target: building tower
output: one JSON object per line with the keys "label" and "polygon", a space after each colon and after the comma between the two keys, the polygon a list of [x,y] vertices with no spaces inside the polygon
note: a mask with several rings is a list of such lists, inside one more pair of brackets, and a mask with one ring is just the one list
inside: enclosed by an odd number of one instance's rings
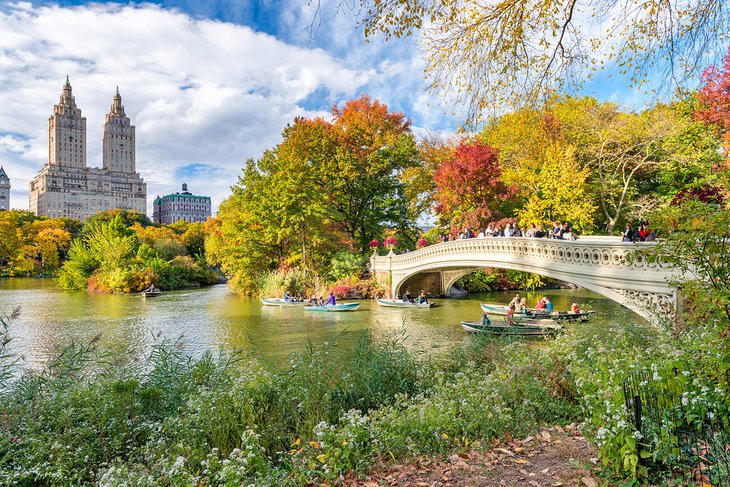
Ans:
{"label": "building tower", "polygon": [[62,91],[59,103],[53,107],[53,111],[49,119],[49,164],[53,165],[86,168],[86,118],[81,116],[81,111],[76,105],[68,75]]}
{"label": "building tower", "polygon": [[10,210],[10,180],[2,166],[0,166],[0,210]]}
{"label": "building tower", "polygon": [[112,172],[135,173],[135,128],[130,122],[130,118],[126,116],[119,91],[118,86],[111,106],[110,111],[106,116],[106,120],[103,126],[103,168]]}

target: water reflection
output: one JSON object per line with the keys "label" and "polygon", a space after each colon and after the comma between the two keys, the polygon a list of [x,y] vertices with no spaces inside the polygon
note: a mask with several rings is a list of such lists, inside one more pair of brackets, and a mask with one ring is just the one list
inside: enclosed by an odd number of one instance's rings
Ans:
{"label": "water reflection", "polygon": [[[472,339],[461,330],[460,320],[477,320],[480,316],[479,302],[508,302],[515,292],[498,292],[472,296],[463,300],[438,300],[439,306],[429,309],[400,309],[379,307],[374,301],[363,301],[359,310],[345,313],[309,313],[297,308],[264,307],[259,301],[235,296],[223,285],[199,289],[168,292],[157,298],[144,300],[140,295],[102,294],[61,291],[52,280],[20,279],[0,279],[0,313],[8,314],[14,306],[21,306],[21,318],[12,324],[13,350],[22,355],[28,365],[39,366],[72,340],[89,340],[99,332],[103,334],[101,346],[113,350],[127,350],[138,356],[153,343],[156,335],[169,340],[181,339],[190,353],[198,355],[206,350],[235,349],[247,350],[279,362],[292,352],[304,350],[308,343],[318,344],[325,341],[354,342],[367,330],[378,336],[406,333],[408,346],[415,349],[447,351]],[[549,296],[557,309],[569,309],[572,302],[578,302],[584,310],[597,309],[598,315],[590,326],[620,320],[642,321],[639,317],[621,306],[585,289],[522,292],[531,306],[543,295]]]}

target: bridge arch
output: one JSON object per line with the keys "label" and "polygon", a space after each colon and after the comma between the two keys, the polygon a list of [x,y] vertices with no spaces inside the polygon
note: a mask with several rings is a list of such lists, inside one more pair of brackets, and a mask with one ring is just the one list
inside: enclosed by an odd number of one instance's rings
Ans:
{"label": "bridge arch", "polygon": [[664,264],[627,258],[631,251],[644,244],[624,243],[613,237],[586,237],[576,241],[566,241],[517,237],[501,238],[470,239],[438,244],[413,252],[399,255],[375,256],[371,257],[371,269],[380,283],[386,286],[391,296],[397,296],[403,283],[411,276],[424,272],[441,272],[442,289],[447,289],[462,276],[486,267],[530,272],[571,283],[595,292],[623,305],[650,321],[656,321],[661,316],[674,312],[677,296],[669,281],[674,275],[674,269]]}

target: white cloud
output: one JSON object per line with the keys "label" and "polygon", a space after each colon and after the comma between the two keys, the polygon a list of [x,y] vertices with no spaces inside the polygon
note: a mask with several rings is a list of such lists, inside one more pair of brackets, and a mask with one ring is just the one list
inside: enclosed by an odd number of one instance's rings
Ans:
{"label": "white cloud", "polygon": [[[291,45],[249,27],[205,19],[193,19],[179,11],[148,5],[91,4],[83,7],[35,6],[25,3],[8,5],[0,14],[0,164],[4,165],[13,183],[13,207],[26,209],[28,180],[47,162],[47,123],[53,104],[57,103],[65,76],[69,74],[77,104],[87,119],[87,157],[90,166],[101,166],[101,127],[118,85],[127,112],[137,128],[137,168],[148,183],[148,207],[156,195],[179,189],[179,184],[186,181],[195,193],[212,195],[216,207],[227,194],[246,158],[256,156],[279,141],[282,128],[297,115],[312,115],[321,111],[322,106],[313,106],[307,98],[321,93],[330,105],[368,92],[407,114],[403,107],[418,99],[422,74],[411,65],[414,49],[407,43],[376,47],[364,44],[353,32],[351,19],[336,19],[323,46],[333,40],[338,57],[320,48]],[[183,181],[175,175],[185,167],[195,163],[214,168],[211,174],[193,173],[201,179]],[[293,21],[305,14],[296,13]]]}

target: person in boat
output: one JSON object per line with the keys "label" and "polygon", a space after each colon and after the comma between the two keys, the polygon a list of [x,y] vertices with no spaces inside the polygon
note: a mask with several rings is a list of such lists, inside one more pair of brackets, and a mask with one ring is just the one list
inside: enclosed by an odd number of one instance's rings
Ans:
{"label": "person in boat", "polygon": [[511,326],[515,324],[514,319],[515,310],[515,306],[514,304],[510,304],[507,313],[507,317],[506,319],[509,325],[511,325]]}
{"label": "person in boat", "polygon": [[411,297],[410,290],[405,290],[407,291],[403,294],[402,299],[403,302],[412,303],[414,302],[413,298]]}
{"label": "person in boat", "polygon": [[546,297],[543,297],[539,299],[535,307],[536,310],[545,310],[546,308]]}
{"label": "person in boat", "polygon": [[528,314],[527,299],[528,298],[523,297],[520,302],[520,309],[523,315],[525,316]]}
{"label": "person in boat", "polygon": [[482,317],[482,325],[485,326],[490,326],[491,324],[491,322],[487,314],[483,312]]}
{"label": "person in boat", "polygon": [[157,289],[154,283],[152,283],[149,287],[145,289],[145,292],[150,293],[152,293],[159,292],[159,291],[158,287]]}
{"label": "person in boat", "polygon": [[292,300],[292,299],[291,295],[289,291],[286,291],[285,295],[284,296],[284,300],[287,301],[287,302]]}
{"label": "person in boat", "polygon": [[428,300],[426,296],[425,291],[422,290],[419,295],[418,298],[418,304],[424,304],[428,303]]}
{"label": "person in boat", "polygon": [[571,308],[572,313],[577,314],[578,314],[582,311],[577,303],[572,303]]}
{"label": "person in boat", "polygon": [[336,299],[333,292],[330,292],[329,298],[325,304],[326,305],[332,305],[332,306],[336,305]]}
{"label": "person in boat", "polygon": [[549,314],[551,314],[553,311],[553,305],[549,298],[545,297],[545,311]]}
{"label": "person in boat", "polygon": [[508,307],[512,306],[516,307],[514,308],[519,311],[517,308],[521,302],[521,297],[519,293],[517,293],[513,299],[508,303]]}

